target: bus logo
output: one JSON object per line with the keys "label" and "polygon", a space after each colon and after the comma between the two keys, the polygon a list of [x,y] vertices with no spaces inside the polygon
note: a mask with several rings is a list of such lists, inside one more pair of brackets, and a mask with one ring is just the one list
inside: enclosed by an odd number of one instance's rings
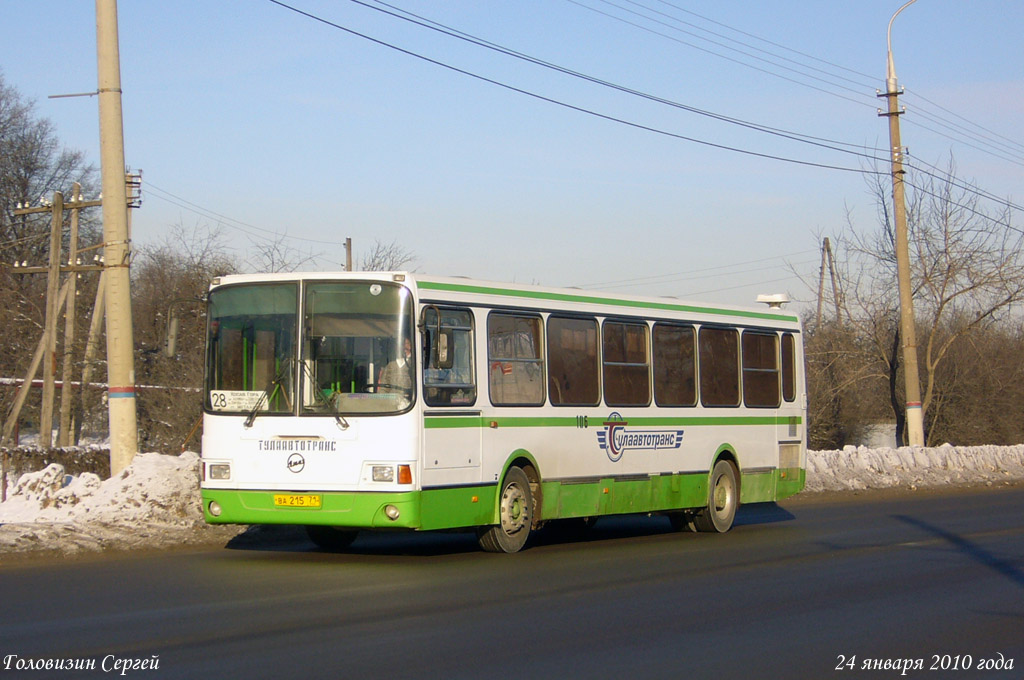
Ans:
{"label": "bus logo", "polygon": [[604,429],[597,432],[598,443],[600,448],[605,451],[612,462],[617,462],[626,451],[649,451],[680,448],[685,430],[652,430],[629,428],[627,423],[618,412],[612,412],[604,423]]}
{"label": "bus logo", "polygon": [[288,470],[294,473],[299,473],[304,469],[305,463],[304,458],[300,453],[292,453],[287,460],[287,466]]}

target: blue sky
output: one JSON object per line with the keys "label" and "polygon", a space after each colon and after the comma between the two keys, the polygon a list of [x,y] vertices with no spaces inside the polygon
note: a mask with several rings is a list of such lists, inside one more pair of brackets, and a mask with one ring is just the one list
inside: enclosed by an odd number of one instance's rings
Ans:
{"label": "blue sky", "polygon": [[[134,240],[143,245],[161,240],[173,224],[219,228],[227,244],[243,257],[250,243],[283,234],[296,251],[321,253],[315,268],[338,269],[346,236],[354,240],[356,260],[376,240],[397,241],[414,253],[419,272],[743,303],[763,292],[786,292],[805,301],[815,295],[789,268],[816,283],[819,258],[817,234],[836,234],[850,215],[859,230],[875,228],[875,208],[862,174],[772,160],[679,139],[685,137],[746,151],[860,170],[866,159],[773,136],[629,95],[447,37],[381,13],[382,3],[335,0],[290,0],[289,4],[349,29],[486,78],[604,116],[597,117],[455,72],[307,18],[265,0],[121,0],[119,7],[126,162],[144,173],[144,204],[133,216]],[[900,3],[887,0],[755,2],[661,0],[433,1],[391,0],[390,4],[468,34],[577,72],[701,110],[809,136],[885,150],[889,135],[874,95],[885,79],[885,26]],[[1013,0],[919,0],[896,19],[892,39],[900,84],[906,87],[903,139],[913,159],[943,167],[952,151],[961,177],[1020,204],[1024,177],[1024,61],[1021,50],[1024,4]],[[97,99],[47,99],[48,95],[96,89],[94,5],[80,0],[0,0],[4,26],[0,62],[6,81],[36,102],[36,113],[52,119],[63,141],[99,162]],[[615,117],[661,133],[606,119]]]}

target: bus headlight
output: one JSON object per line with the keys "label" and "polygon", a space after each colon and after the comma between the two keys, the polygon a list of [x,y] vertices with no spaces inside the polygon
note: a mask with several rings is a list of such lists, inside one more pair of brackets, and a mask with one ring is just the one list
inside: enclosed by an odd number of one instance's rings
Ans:
{"label": "bus headlight", "polygon": [[210,480],[218,480],[222,481],[230,479],[231,472],[231,468],[230,464],[210,464],[208,467],[208,476]]}
{"label": "bus headlight", "polygon": [[374,465],[372,468],[372,478],[374,482],[394,482],[394,466]]}

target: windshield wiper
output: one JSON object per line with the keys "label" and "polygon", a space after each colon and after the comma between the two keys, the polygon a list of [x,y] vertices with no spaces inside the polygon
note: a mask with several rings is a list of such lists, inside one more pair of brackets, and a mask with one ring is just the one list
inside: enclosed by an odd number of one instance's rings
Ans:
{"label": "windshield wiper", "polygon": [[321,391],[317,386],[315,379],[307,363],[303,360],[302,365],[303,375],[308,379],[312,387],[312,392],[315,400],[324,406],[334,417],[339,427],[343,430],[347,430],[350,425],[343,415],[336,411],[329,401],[324,397]]}
{"label": "windshield wiper", "polygon": [[287,374],[290,368],[291,361],[289,358],[265,389],[244,422],[244,427],[247,429],[251,428],[259,412],[264,404],[273,399],[280,389],[282,396],[289,411],[292,409],[287,391],[284,386],[282,380]]}

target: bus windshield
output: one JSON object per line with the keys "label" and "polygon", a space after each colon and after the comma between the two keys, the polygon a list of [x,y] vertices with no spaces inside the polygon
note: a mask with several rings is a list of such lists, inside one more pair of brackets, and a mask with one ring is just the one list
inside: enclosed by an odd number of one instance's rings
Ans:
{"label": "bus windshield", "polygon": [[289,414],[293,413],[297,293],[296,283],[229,286],[211,291],[209,302],[206,408],[210,411],[232,413],[268,413]]}
{"label": "bus windshield", "polygon": [[306,284],[301,364],[302,388],[301,413],[338,415],[399,413],[410,409],[415,400],[415,351],[412,298],[408,288],[384,282],[310,282]]}

